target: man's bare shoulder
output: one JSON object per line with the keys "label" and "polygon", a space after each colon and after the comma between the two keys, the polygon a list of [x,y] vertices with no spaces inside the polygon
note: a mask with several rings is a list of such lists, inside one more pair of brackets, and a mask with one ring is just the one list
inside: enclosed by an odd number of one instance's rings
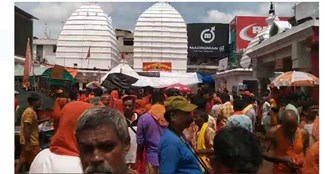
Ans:
{"label": "man's bare shoulder", "polygon": [[275,137],[275,133],[278,131],[281,126],[279,125],[275,125],[277,126],[274,126],[271,128],[269,130],[266,134],[265,138],[266,136],[266,140],[267,138],[269,140],[274,138]]}

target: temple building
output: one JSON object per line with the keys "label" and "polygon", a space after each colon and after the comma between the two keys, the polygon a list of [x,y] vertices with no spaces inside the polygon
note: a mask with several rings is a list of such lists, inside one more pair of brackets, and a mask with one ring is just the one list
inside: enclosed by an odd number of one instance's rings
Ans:
{"label": "temple building", "polygon": [[186,72],[187,68],[187,27],[185,21],[175,8],[168,3],[162,2],[158,2],[143,12],[138,19],[135,27],[134,36],[134,62],[133,69],[138,72],[145,71],[143,72],[157,71]]}

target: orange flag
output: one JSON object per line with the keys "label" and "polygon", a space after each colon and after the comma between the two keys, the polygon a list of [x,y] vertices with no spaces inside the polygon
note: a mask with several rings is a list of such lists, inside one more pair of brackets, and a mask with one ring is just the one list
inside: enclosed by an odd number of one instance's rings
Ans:
{"label": "orange flag", "polygon": [[30,75],[32,75],[32,70],[33,72],[32,67],[33,69],[32,60],[32,59],[30,43],[30,39],[28,37],[26,48],[25,62],[24,67],[23,84],[23,85],[26,89],[30,83],[29,84],[29,80],[28,80]]}

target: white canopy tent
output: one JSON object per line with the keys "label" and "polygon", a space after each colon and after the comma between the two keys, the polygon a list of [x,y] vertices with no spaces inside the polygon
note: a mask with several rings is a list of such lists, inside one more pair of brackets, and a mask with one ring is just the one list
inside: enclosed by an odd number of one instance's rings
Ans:
{"label": "white canopy tent", "polygon": [[117,73],[121,73],[135,78],[138,79],[141,77],[130,67],[126,61],[122,60],[121,60],[120,64],[119,64],[116,66],[104,76],[101,80],[102,82],[107,78],[109,74]]}
{"label": "white canopy tent", "polygon": [[137,87],[147,87],[149,86],[155,88],[162,88],[170,86],[174,84],[179,83],[188,86],[197,85],[195,84],[201,83],[196,73],[189,73],[171,72],[160,72],[160,77],[150,77],[140,76],[139,80],[135,83],[131,85]]}
{"label": "white canopy tent", "polygon": [[192,86],[202,82],[201,81],[198,77],[196,73],[192,73],[170,72],[159,72],[159,77],[153,77],[141,76],[130,67],[126,61],[122,60],[122,61],[104,76],[101,80],[102,82],[111,74],[116,73],[120,73],[138,79],[135,83],[132,84],[132,86],[137,87],[144,87],[163,88],[178,83],[188,86]]}

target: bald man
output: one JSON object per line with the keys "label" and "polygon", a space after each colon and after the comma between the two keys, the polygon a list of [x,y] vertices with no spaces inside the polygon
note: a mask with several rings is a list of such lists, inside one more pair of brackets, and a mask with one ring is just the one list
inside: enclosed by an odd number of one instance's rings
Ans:
{"label": "bald man", "polygon": [[307,131],[298,127],[298,121],[299,117],[294,110],[287,109],[283,113],[281,120],[281,125],[275,128],[270,129],[267,135],[268,144],[268,148],[264,151],[263,156],[266,160],[274,163],[273,169],[273,173],[298,173],[301,171],[304,158],[304,155],[309,144],[309,136]]}

